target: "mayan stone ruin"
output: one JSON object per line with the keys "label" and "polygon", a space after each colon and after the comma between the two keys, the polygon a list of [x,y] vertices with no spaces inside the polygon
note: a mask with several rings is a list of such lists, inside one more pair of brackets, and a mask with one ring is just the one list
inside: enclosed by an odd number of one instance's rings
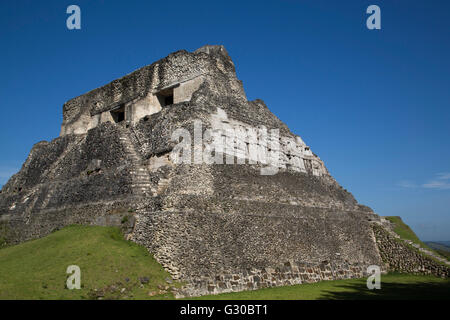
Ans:
{"label": "mayan stone ruin", "polygon": [[[178,297],[244,290],[309,282],[365,276],[368,265],[380,265],[384,271],[398,267],[396,263],[401,250],[389,248],[398,245],[389,235],[385,222],[369,208],[358,203],[352,195],[340,186],[328,172],[323,162],[300,137],[296,135],[268,109],[262,100],[248,101],[241,81],[237,79],[234,64],[223,46],[205,46],[193,52],[181,50],[110,83],[66,102],[63,107],[63,119],[60,136],[50,142],[44,141],[35,144],[20,171],[9,180],[0,192],[0,222],[8,242],[13,244],[41,237],[70,224],[112,225],[121,227],[127,239],[143,245],[173,277],[187,283],[178,293]],[[410,270],[448,275],[448,269],[435,269],[432,261],[425,265],[420,260]],[[184,139],[184,149],[176,149]],[[184,134],[173,136],[182,129]]]}

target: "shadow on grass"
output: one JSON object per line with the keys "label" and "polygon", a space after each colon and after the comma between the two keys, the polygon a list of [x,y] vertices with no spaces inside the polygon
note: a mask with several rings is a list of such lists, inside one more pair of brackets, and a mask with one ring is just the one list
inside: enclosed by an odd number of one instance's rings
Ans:
{"label": "shadow on grass", "polygon": [[400,283],[381,283],[381,289],[369,290],[364,283],[346,284],[347,285],[336,286],[341,290],[333,291],[325,291],[319,299],[322,300],[402,300],[450,300],[450,281],[445,281],[443,282],[422,282]]}

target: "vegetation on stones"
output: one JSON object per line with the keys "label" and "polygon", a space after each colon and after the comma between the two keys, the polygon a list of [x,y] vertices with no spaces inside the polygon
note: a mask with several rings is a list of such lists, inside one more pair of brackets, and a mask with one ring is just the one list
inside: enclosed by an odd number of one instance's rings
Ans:
{"label": "vegetation on stones", "polygon": [[384,217],[395,225],[394,230],[394,232],[398,234],[401,238],[412,241],[412,242],[421,246],[421,247],[429,249],[429,247],[419,239],[412,229],[406,224],[402,221],[401,217],[397,216],[386,216],[388,217]]}
{"label": "vegetation on stones", "polygon": [[[430,247],[419,239],[418,237],[410,227],[406,224],[403,221],[400,216],[387,216],[385,218],[395,225],[394,226],[394,232],[396,233],[403,239],[409,240],[423,248],[433,251],[442,256],[448,259],[448,256],[447,256],[436,250]],[[441,264],[443,263],[439,261],[430,257],[431,258],[435,261]],[[412,248],[419,252],[420,253],[416,248],[410,247]]]}

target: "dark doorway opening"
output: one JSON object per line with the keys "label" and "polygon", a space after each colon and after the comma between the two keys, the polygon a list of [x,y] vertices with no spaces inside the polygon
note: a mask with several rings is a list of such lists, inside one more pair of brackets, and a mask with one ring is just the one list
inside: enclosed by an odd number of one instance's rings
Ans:
{"label": "dark doorway opening", "polygon": [[164,103],[165,105],[169,105],[173,104],[173,95],[171,95],[166,97],[165,96]]}
{"label": "dark doorway opening", "polygon": [[125,108],[122,106],[121,108],[114,110],[110,112],[113,119],[115,123],[117,123],[121,122],[125,120]]}
{"label": "dark doorway opening", "polygon": [[174,102],[173,88],[164,90],[158,92],[157,96],[160,103],[162,107],[170,105],[172,105]]}

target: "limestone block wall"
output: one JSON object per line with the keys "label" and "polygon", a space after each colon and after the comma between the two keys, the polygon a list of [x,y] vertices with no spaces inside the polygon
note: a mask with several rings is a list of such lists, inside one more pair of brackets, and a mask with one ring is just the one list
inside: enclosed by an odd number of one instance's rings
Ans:
{"label": "limestone block wall", "polygon": [[50,142],[42,142],[35,145],[27,160],[20,171],[10,179],[2,189],[0,195],[0,219],[13,231],[9,236],[10,242],[15,243],[22,241],[44,236],[54,229],[73,223],[94,223],[97,217],[110,214],[111,210],[121,209],[124,213],[135,206],[132,187],[133,181],[130,171],[132,164],[120,139],[120,132],[118,127],[111,124],[105,123],[83,135],[67,135],[56,139]]}
{"label": "limestone block wall", "polygon": [[[272,268],[276,269],[281,261],[295,261],[305,263],[315,267],[327,261],[337,267],[343,263],[368,266],[373,264],[381,265],[372,232],[368,223],[363,220],[361,213],[339,211],[263,202],[247,202],[247,206],[243,206],[244,202],[223,201],[225,194],[215,193],[193,194],[188,192],[169,197],[170,205],[166,210],[165,199],[162,198],[161,211],[156,211],[150,207],[137,213],[136,224],[131,239],[147,247],[155,257],[173,277],[203,287],[195,289],[207,293],[211,283],[220,286],[217,276],[238,275],[244,283],[236,284],[230,283],[221,289],[231,288],[237,284],[236,290],[247,286],[250,279],[245,280],[245,274],[242,270]],[[288,279],[302,280],[296,275],[291,275]],[[218,287],[213,292],[220,292]],[[241,206],[241,211],[236,210]]]}
{"label": "limestone block wall", "polygon": [[196,278],[191,280],[188,285],[176,291],[176,297],[179,298],[204,295],[254,290],[271,287],[295,285],[299,284],[310,283],[327,280],[336,280],[367,277],[367,265],[342,263],[332,263],[325,261],[319,264],[304,263],[300,262],[288,261],[275,267],[269,267],[261,269],[254,268],[242,270],[241,272],[220,274],[213,278],[203,277]]}
{"label": "limestone block wall", "polygon": [[149,93],[146,97],[135,102],[130,105],[130,112],[132,113],[130,117],[133,124],[138,122],[142,118],[146,116],[154,114],[161,111],[162,107],[156,95]]}
{"label": "limestone block wall", "polygon": [[325,211],[315,208],[308,209],[292,205],[289,211],[287,205],[281,206],[274,203],[271,210],[263,206],[259,207],[249,203],[239,212],[232,212],[237,208],[230,206],[228,201],[223,202],[212,197],[207,198],[184,195],[187,202],[173,202],[177,207],[184,203],[184,212],[170,210],[166,211],[139,211],[136,217],[137,222],[130,239],[148,247],[155,257],[174,278],[188,282],[187,286],[178,293],[180,297],[264,288],[274,286],[297,284],[326,280],[360,277],[365,276],[365,271],[368,266],[374,264],[382,266],[368,223],[359,220],[358,213],[346,213],[333,210]]}
{"label": "limestone block wall", "polygon": [[190,100],[192,95],[196,91],[203,81],[202,76],[219,72],[223,74],[225,78],[230,77],[235,77],[234,66],[229,64],[231,60],[224,49],[211,55],[202,50],[191,53],[183,50],[171,54],[165,58],[110,83],[71,100],[65,103],[63,109],[63,122],[60,135],[71,134],[81,134],[98,125],[99,119],[95,116],[109,111],[121,105],[132,104],[134,109],[131,121],[135,122],[142,117],[159,111],[162,107],[156,95],[162,90],[173,87],[174,93],[174,104]]}
{"label": "limestone block wall", "polygon": [[204,76],[202,75],[195,75],[194,77],[184,81],[180,81],[180,84],[174,88],[174,103],[178,103],[188,101],[190,101],[194,92],[199,89],[200,85],[202,84],[204,80]]}
{"label": "limestone block wall", "polygon": [[55,231],[67,226],[75,224],[107,226],[115,226],[121,228],[125,235],[132,231],[134,224],[134,214],[128,210],[133,204],[132,202],[116,200],[118,201],[101,202],[60,207],[56,208],[34,210],[31,215],[25,216],[20,215],[0,216],[0,223],[5,226],[5,234],[1,235],[7,240],[8,244],[15,244],[34,239],[43,237]]}
{"label": "limestone block wall", "polygon": [[99,117],[92,118],[90,114],[86,112],[79,114],[76,121],[71,123],[66,124],[61,126],[60,136],[62,136],[70,134],[83,134],[85,133],[94,126],[100,123],[99,118]]}
{"label": "limestone block wall", "polygon": [[422,254],[416,249],[395,238],[391,235],[379,225],[373,225],[374,232],[381,257],[391,271],[407,273],[430,274],[441,277],[446,278],[450,277],[450,268]]}
{"label": "limestone block wall", "polygon": [[[144,117],[160,112],[164,106],[162,105],[158,97],[158,90],[152,90],[145,98],[136,100],[129,103],[129,110],[130,114],[129,121],[134,124]],[[173,87],[173,103],[175,104],[190,101],[193,93],[197,90],[204,80],[203,75],[195,75],[186,79],[179,79]]]}
{"label": "limestone block wall", "polygon": [[[299,136],[290,135],[286,136],[280,135],[280,128],[253,127],[240,121],[229,118],[223,109],[217,108],[217,112],[211,115],[211,125],[212,133],[210,141],[212,146],[215,150],[219,150],[226,155],[239,158],[239,163],[257,163],[270,165],[282,169],[288,169],[300,172],[308,172],[316,176],[328,175],[328,172],[324,164],[310,149]],[[278,129],[274,133],[272,129]]]}

